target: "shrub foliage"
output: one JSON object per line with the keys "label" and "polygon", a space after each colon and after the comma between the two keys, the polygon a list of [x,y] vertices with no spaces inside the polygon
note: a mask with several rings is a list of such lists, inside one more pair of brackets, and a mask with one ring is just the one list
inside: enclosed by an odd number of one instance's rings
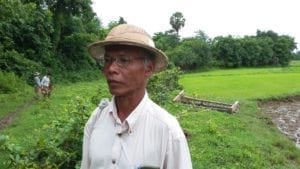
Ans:
{"label": "shrub foliage", "polygon": [[28,85],[25,82],[13,73],[12,72],[10,73],[0,71],[0,94],[7,94],[14,93],[22,91],[25,85]]}
{"label": "shrub foliage", "polygon": [[[83,133],[84,126],[92,111],[102,98],[106,98],[110,97],[107,89],[100,87],[95,95],[87,99],[79,97],[74,98],[66,107],[64,112],[60,112],[60,117],[53,121],[48,125],[41,127],[41,131],[43,134],[32,147],[26,149],[18,145],[12,144],[7,136],[0,135],[0,152],[8,155],[7,163],[10,168],[25,168],[38,169],[42,168],[53,169],[70,169],[79,168],[80,165]],[[151,98],[161,104],[167,103],[170,97],[172,91],[180,88],[178,82],[180,70],[173,68],[173,69],[169,69],[154,76],[149,82],[149,86],[148,90]]]}

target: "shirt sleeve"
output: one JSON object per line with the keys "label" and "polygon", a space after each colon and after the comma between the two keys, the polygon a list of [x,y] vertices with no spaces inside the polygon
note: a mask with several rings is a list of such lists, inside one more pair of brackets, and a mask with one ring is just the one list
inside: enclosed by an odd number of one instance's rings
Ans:
{"label": "shirt sleeve", "polygon": [[40,79],[37,77],[34,78],[37,86],[40,87],[41,85]]}
{"label": "shirt sleeve", "polygon": [[40,88],[41,84],[40,79],[38,77],[37,82],[37,83]]}
{"label": "shirt sleeve", "polygon": [[181,130],[178,136],[178,134],[170,133],[167,149],[166,159],[165,160],[163,169],[192,169],[192,164],[189,150],[187,141],[186,140],[185,136]]}
{"label": "shirt sleeve", "polygon": [[43,77],[40,83],[41,86],[44,86],[45,81],[45,77]]}
{"label": "shirt sleeve", "polygon": [[81,168],[79,169],[89,169],[90,167],[89,149],[90,142],[90,138],[93,128],[98,116],[99,116],[100,112],[98,106],[94,111],[89,119],[86,124],[84,128],[83,144],[82,149],[82,155]]}

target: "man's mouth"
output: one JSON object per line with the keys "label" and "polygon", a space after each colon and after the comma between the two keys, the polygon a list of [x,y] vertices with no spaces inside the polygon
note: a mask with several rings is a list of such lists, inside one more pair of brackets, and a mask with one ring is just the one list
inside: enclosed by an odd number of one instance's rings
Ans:
{"label": "man's mouth", "polygon": [[107,81],[109,85],[118,85],[122,82],[120,82],[116,80],[109,80]]}

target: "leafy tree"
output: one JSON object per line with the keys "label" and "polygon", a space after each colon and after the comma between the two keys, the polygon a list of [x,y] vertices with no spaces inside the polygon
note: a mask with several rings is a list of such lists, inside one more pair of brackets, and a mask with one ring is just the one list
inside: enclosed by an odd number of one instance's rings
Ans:
{"label": "leafy tree", "polygon": [[99,28],[99,39],[104,39],[106,36],[110,31],[112,29],[117,26],[121,24],[126,24],[127,22],[123,17],[119,17],[119,20],[113,20],[109,22],[107,28]]}
{"label": "leafy tree", "polygon": [[23,76],[24,76],[25,79],[29,80],[28,78],[32,75],[34,71],[39,70],[41,67],[41,65],[36,62],[33,61],[23,56],[25,55],[17,52],[18,51],[13,50],[11,51],[0,52],[0,70],[4,71],[5,72],[13,72],[20,77]]}
{"label": "leafy tree", "polygon": [[[55,30],[53,34],[53,45],[55,45],[55,53],[60,63],[58,71],[62,70],[65,72],[71,72],[72,75],[74,70],[81,71],[86,71],[86,73],[91,70],[96,70],[96,65],[95,63],[88,54],[86,48],[89,43],[98,39],[103,39],[106,34],[101,27],[101,21],[97,18],[92,10],[91,5],[91,0],[83,0],[69,1],[60,0],[56,1],[46,1],[46,3],[53,13],[53,17],[55,21],[53,23]],[[81,78],[73,78],[70,74],[66,74],[70,80],[79,79]]]}
{"label": "leafy tree", "polygon": [[257,42],[260,47],[258,62],[259,66],[273,65],[274,61],[276,60],[273,49],[273,44],[274,46],[273,40],[269,37],[266,37],[262,38],[256,38]]}
{"label": "leafy tree", "polygon": [[169,22],[174,30],[176,31],[177,35],[179,35],[179,30],[184,27],[185,23],[185,19],[182,13],[180,12],[175,12],[170,18],[170,22]]}
{"label": "leafy tree", "polygon": [[240,67],[242,64],[241,50],[240,52],[241,47],[240,42],[235,39],[231,36],[226,36],[228,37],[216,37],[213,41],[212,47],[215,58],[218,60],[219,64],[219,66],[230,67]]}
{"label": "leafy tree", "polygon": [[296,60],[300,60],[300,51],[296,51],[298,52],[293,53],[293,59]]}
{"label": "leafy tree", "polygon": [[201,30],[197,30],[199,31],[195,31],[196,35],[195,38],[201,40],[205,42],[209,42],[210,40],[210,39],[207,34],[203,31]]}
{"label": "leafy tree", "polygon": [[192,70],[196,68],[197,56],[197,54],[190,50],[188,50],[183,46],[179,46],[174,49],[174,50],[170,52],[169,56],[171,61],[173,62],[175,66],[179,67],[183,70]]}
{"label": "leafy tree", "polygon": [[[92,41],[99,39],[103,39],[106,34],[104,30],[101,26],[101,21],[96,17],[91,7],[91,0],[83,0],[69,1],[59,0],[55,1],[51,0],[0,0],[0,56],[1,54],[0,66],[2,70],[15,72],[17,76],[24,76],[27,80],[34,71],[39,71],[43,72],[50,69],[54,72],[64,72],[77,70],[96,70],[95,64],[87,53],[86,46]],[[55,78],[62,73],[56,73]],[[80,42],[74,42],[78,40]]]}
{"label": "leafy tree", "polygon": [[0,52],[0,67],[2,71],[14,72],[17,76],[24,76],[26,80],[35,70],[43,70],[45,66],[51,66],[55,61],[52,52],[52,46],[50,38],[50,35],[53,31],[51,23],[51,12],[47,10],[42,10],[33,3],[22,4],[19,0],[2,0],[0,3],[1,8],[0,13]]}
{"label": "leafy tree", "polygon": [[167,52],[172,50],[178,45],[180,40],[174,31],[175,30],[170,30],[168,31],[155,33],[153,37],[153,39],[156,45],[156,47],[163,51]]}
{"label": "leafy tree", "polygon": [[257,33],[257,38],[262,39],[263,37],[263,39],[267,38],[272,39],[272,43],[270,43],[273,53],[273,54],[270,60],[270,65],[276,65],[287,66],[289,62],[292,58],[292,53],[295,48],[296,50],[296,44],[294,40],[295,39],[291,37],[286,35],[282,35],[280,36],[276,33],[270,30],[265,32],[263,31],[258,30]]}
{"label": "leafy tree", "polygon": [[86,51],[86,44],[91,43],[93,39],[97,39],[93,35],[81,33],[75,33],[65,38],[62,42],[63,46],[61,47],[65,50],[61,57],[62,57],[62,61],[64,62],[64,68],[62,69],[65,69],[69,71],[73,71],[85,69],[94,69],[95,67],[95,61],[90,57]]}
{"label": "leafy tree", "polygon": [[241,51],[240,49],[242,60],[242,65],[245,66],[256,66],[260,65],[259,61],[261,48],[260,47],[258,42],[256,38],[254,37],[246,37],[239,40],[241,47]]}
{"label": "leafy tree", "polygon": [[276,41],[279,35],[275,32],[271,30],[265,31],[257,30],[256,35],[256,37],[261,38],[269,37],[270,38],[274,41]]}
{"label": "leafy tree", "polygon": [[278,64],[282,66],[288,66],[289,63],[292,58],[292,51],[297,48],[296,47],[294,40],[294,39],[288,36],[280,36],[277,40],[275,44],[274,45],[274,49],[273,47],[274,53],[276,58],[278,58]]}
{"label": "leafy tree", "polygon": [[92,12],[91,4],[92,4],[91,0],[78,0],[74,1],[58,0],[52,1],[54,0],[39,0],[41,5],[44,5],[53,12],[53,20],[54,32],[52,37],[53,39],[53,44],[55,48],[57,47],[60,41],[60,39],[65,35],[61,33],[63,28],[68,26],[64,20],[70,18],[68,17],[76,16],[88,21],[93,19],[95,15],[93,11]]}
{"label": "leafy tree", "polygon": [[126,24],[127,23],[123,17],[119,17],[119,20],[114,20],[116,21],[113,20],[108,23],[108,31],[107,29],[108,32],[113,28],[121,24]]}
{"label": "leafy tree", "polygon": [[194,38],[187,38],[182,41],[169,55],[171,60],[174,62],[175,66],[178,66],[184,70],[188,70],[203,69],[210,67],[212,62],[211,52],[209,44],[202,40]]}

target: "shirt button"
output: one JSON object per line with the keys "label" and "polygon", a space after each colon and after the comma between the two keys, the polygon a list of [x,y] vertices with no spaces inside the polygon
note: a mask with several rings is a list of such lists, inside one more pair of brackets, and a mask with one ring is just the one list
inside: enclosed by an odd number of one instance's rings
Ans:
{"label": "shirt button", "polygon": [[116,160],[112,160],[112,164],[115,164],[116,162]]}

